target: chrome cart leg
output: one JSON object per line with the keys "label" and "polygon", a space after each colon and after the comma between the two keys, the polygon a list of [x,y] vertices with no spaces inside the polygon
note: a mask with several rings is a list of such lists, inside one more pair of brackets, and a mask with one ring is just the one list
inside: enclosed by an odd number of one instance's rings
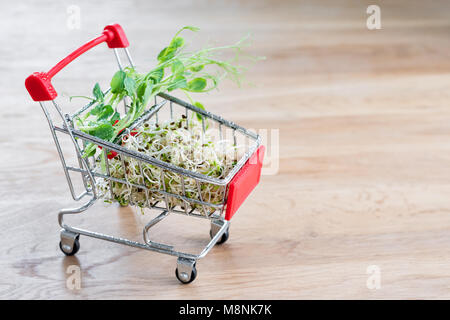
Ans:
{"label": "chrome cart leg", "polygon": [[195,280],[195,279],[197,275],[196,264],[196,260],[179,257],[177,261],[177,267],[175,273],[177,278],[181,283],[186,284],[190,283]]}
{"label": "chrome cart leg", "polygon": [[[210,237],[213,238],[218,234],[225,223],[224,220],[214,219],[215,220],[211,220],[211,226],[210,233]],[[223,233],[221,237],[216,243],[216,244],[220,244],[224,243],[228,240],[229,236],[229,224],[226,229]]]}
{"label": "chrome cart leg", "polygon": [[75,254],[79,251],[80,247],[79,240],[79,234],[78,234],[62,229],[60,234],[61,240],[59,244],[61,250],[65,255],[70,256],[74,255]]}
{"label": "chrome cart leg", "polygon": [[77,208],[65,209],[60,210],[58,217],[58,222],[62,229],[60,234],[61,240],[59,244],[61,250],[65,255],[70,256],[75,254],[79,251],[80,247],[79,239],[80,233],[77,232],[69,226],[64,223],[64,215],[69,214],[77,214],[81,213],[85,211],[90,207],[91,207],[96,200],[94,195],[88,202],[81,206]]}
{"label": "chrome cart leg", "polygon": [[174,251],[173,250],[173,246],[168,245],[156,242],[150,240],[149,235],[149,229],[161,221],[170,214],[169,213],[166,209],[159,215],[155,218],[150,221],[144,228],[143,233],[144,242],[149,246],[170,252]]}

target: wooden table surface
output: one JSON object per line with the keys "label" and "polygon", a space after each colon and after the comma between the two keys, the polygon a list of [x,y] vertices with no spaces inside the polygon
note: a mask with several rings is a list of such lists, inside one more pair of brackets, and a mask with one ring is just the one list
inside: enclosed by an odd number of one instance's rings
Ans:
{"label": "wooden table surface", "polygon": [[[40,4],[30,1],[3,3],[0,18],[2,37],[0,53],[2,115],[0,119],[1,136],[0,199],[0,299],[98,299],[102,298],[199,299],[297,299],[324,298],[329,299],[450,298],[450,5],[449,1],[380,1],[382,30],[367,30],[366,25],[368,1],[231,1],[226,3],[206,1],[72,1],[81,11],[80,29],[67,28],[68,3],[56,1]],[[131,43],[131,51],[138,65],[151,66],[157,53],[180,26],[198,25],[203,31],[191,41],[215,40],[218,44],[231,43],[250,31],[253,43],[248,52],[267,57],[246,73],[249,84],[240,89],[225,82],[221,90],[202,98],[209,109],[246,127],[279,130],[279,168],[277,175],[263,175],[260,184],[232,221],[230,239],[225,245],[214,248],[206,258],[198,262],[198,279],[188,286],[180,285],[174,276],[175,258],[83,237],[80,252],[74,257],[65,257],[59,250],[58,209],[73,206],[53,142],[42,112],[26,93],[23,81],[31,72],[48,69],[77,46],[98,34],[107,23],[121,22]],[[61,90],[61,104],[68,105],[68,95],[87,93],[96,81],[107,83],[115,69],[113,55],[103,46],[76,62],[55,78],[55,86]],[[71,222],[88,228],[139,240],[143,225],[155,214],[100,204]],[[194,250],[209,240],[207,221],[171,216],[155,229],[154,236]],[[67,270],[74,264],[81,269],[81,290],[72,290],[66,286]],[[380,281],[379,289],[366,284],[378,274]]]}

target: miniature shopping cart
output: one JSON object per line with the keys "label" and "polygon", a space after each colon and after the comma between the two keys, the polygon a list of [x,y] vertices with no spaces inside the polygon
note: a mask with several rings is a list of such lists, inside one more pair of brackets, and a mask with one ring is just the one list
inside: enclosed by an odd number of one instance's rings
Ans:
{"label": "miniature shopping cart", "polygon": [[[47,119],[59,155],[72,197],[76,201],[86,200],[79,208],[63,209],[59,212],[58,218],[61,229],[60,249],[67,255],[74,255],[80,249],[79,238],[82,235],[166,254],[178,257],[176,272],[176,277],[183,283],[191,283],[197,276],[196,261],[206,255],[215,244],[223,243],[228,239],[230,220],[236,211],[258,183],[260,178],[264,150],[258,135],[218,116],[198,108],[177,98],[161,93],[155,99],[147,108],[143,115],[130,125],[127,131],[134,130],[150,120],[157,124],[165,118],[169,120],[181,115],[185,119],[201,118],[203,133],[205,133],[205,124],[210,129],[214,125],[221,139],[228,132],[235,145],[238,141],[245,146],[244,151],[233,160],[235,164],[226,177],[220,179],[187,170],[144,154],[101,139],[78,130],[74,125],[74,119],[88,112],[93,103],[87,104],[73,114],[64,113],[55,100],[57,94],[51,82],[52,78],[67,65],[86,51],[104,42],[113,49],[119,68],[124,69],[120,55],[126,56],[127,64],[134,69],[133,61],[127,48],[129,44],[120,24],[106,26],[100,36],[90,41],[73,52],[47,72],[32,73],[25,81],[26,88],[34,101],[38,101]],[[162,211],[143,228],[143,243],[69,226],[64,221],[64,215],[82,213],[91,207],[99,197],[99,181],[126,184],[145,194],[145,207]],[[211,223],[210,235],[211,239],[199,254],[194,254],[176,251],[173,246],[150,240],[149,229],[171,213],[183,214],[189,216],[209,219]],[[116,177],[109,173],[109,160],[112,153],[121,160],[124,172],[127,159],[139,162],[139,166],[150,165],[160,168],[162,182],[165,174],[177,175],[183,183],[183,190],[182,194],[173,192],[163,184],[158,190],[150,189],[146,184],[140,184]],[[104,152],[106,163],[106,173],[97,170],[98,162],[95,155],[83,158],[84,150],[88,144],[95,144]],[[201,188],[205,184],[211,184],[223,190],[223,201],[214,203],[202,198]],[[72,166],[66,158],[59,140],[59,135],[65,135],[74,144],[76,155]],[[195,198],[184,190],[184,183],[187,179],[194,180],[199,192]],[[81,176],[83,191],[78,195],[72,179],[75,174]],[[185,206],[172,206],[170,199],[182,200]],[[58,126],[49,110],[61,121]],[[158,194],[160,201],[153,201],[152,194]],[[130,197],[129,204],[136,205]],[[127,107],[124,99],[124,113]],[[119,53],[119,47],[125,50]]]}

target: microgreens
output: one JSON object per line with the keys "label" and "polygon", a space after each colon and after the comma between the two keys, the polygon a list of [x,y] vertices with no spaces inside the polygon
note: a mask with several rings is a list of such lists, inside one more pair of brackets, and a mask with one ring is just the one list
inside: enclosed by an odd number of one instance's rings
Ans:
{"label": "microgreens", "polygon": [[[234,64],[246,42],[247,37],[235,44],[218,47],[207,47],[195,52],[187,52],[184,38],[179,35],[186,30],[195,32],[200,29],[190,26],[186,26],[179,30],[172,39],[167,47],[161,50],[157,57],[158,65],[146,73],[139,73],[135,68],[127,68],[117,71],[112,78],[110,84],[111,90],[104,93],[97,82],[92,91],[93,98],[85,97],[93,101],[93,107],[83,116],[77,118],[77,127],[82,131],[107,141],[114,142],[120,132],[126,128],[142,115],[150,101],[159,93],[180,90],[187,96],[190,102],[198,108],[205,109],[201,103],[193,99],[190,93],[203,93],[215,89],[223,78],[227,77],[239,84],[243,68]],[[236,58],[230,61],[220,60],[217,54],[228,49],[235,50]],[[96,144],[88,144],[85,149],[83,157],[93,156],[97,148]],[[125,99],[128,107],[123,117],[116,111],[119,103]],[[215,67],[216,71],[207,71],[210,67]]]}

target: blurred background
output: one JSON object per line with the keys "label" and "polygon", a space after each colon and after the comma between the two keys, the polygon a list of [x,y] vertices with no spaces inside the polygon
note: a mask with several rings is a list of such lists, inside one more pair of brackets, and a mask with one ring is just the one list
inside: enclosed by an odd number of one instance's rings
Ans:
{"label": "blurred background", "polygon": [[[0,118],[2,158],[0,189],[0,297],[4,299],[142,298],[237,299],[310,298],[450,298],[450,274],[450,168],[450,108],[450,3],[446,1],[358,1],[354,0],[322,1],[72,1],[21,1],[2,3],[0,22],[3,43],[0,49],[1,95],[2,114]],[[200,33],[188,37],[193,48],[209,43],[221,45],[235,42],[251,33],[251,44],[246,52],[267,59],[250,65],[242,88],[225,81],[218,91],[201,97],[207,109],[248,128],[278,132],[265,141],[270,150],[279,150],[268,154],[267,170],[259,185],[233,219],[230,239],[224,246],[215,248],[198,264],[199,276],[190,286],[180,286],[173,275],[174,258],[84,238],[77,257],[64,257],[58,249],[59,231],[56,215],[59,209],[73,205],[46,121],[38,104],[32,101],[24,87],[24,79],[34,71],[47,71],[61,59],[85,42],[99,35],[106,24],[121,23],[130,42],[130,51],[138,67],[145,70],[155,64],[155,57],[180,27],[187,25],[201,27]],[[79,107],[79,101],[69,102],[68,96],[89,94],[96,81],[106,87],[116,68],[113,54],[103,44],[80,58],[55,77],[53,84],[59,93],[58,102],[68,110]],[[93,229],[138,239],[146,217],[131,209],[100,204],[75,221]],[[155,237],[199,246],[208,240],[208,225],[175,217],[155,231]],[[80,267],[82,279],[80,290],[67,287],[68,267]]]}

